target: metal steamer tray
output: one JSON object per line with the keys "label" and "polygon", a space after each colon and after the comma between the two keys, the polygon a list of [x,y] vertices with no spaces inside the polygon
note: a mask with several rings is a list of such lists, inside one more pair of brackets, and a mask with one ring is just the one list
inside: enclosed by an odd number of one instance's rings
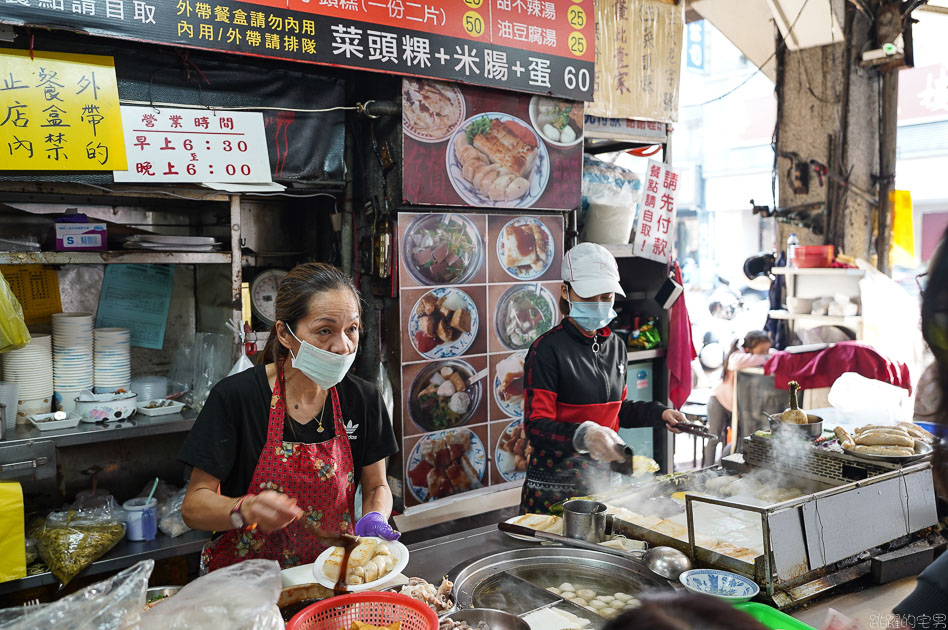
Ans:
{"label": "metal steamer tray", "polygon": [[678,585],[657,576],[636,561],[605,553],[557,547],[540,547],[508,551],[488,555],[450,570],[449,577],[454,583],[454,591],[459,608],[475,607],[500,609],[518,615],[554,605],[592,622],[592,628],[601,628],[606,619],[544,589],[569,582],[579,589],[587,588],[603,594],[624,593],[634,596],[647,589],[674,586]]}
{"label": "metal steamer tray", "polygon": [[[599,497],[608,504],[620,504],[627,495],[661,497],[687,486],[702,475],[765,470],[783,474],[786,483],[809,489],[807,494],[773,505],[759,506],[689,494],[684,497],[688,532],[682,539],[616,518],[615,532],[656,545],[672,546],[688,554],[697,566],[725,569],[748,576],[761,585],[763,595],[779,608],[797,605],[832,588],[870,572],[870,555],[909,546],[937,522],[931,464],[922,460],[905,465],[883,462],[870,462],[845,454],[815,448],[806,456],[790,461],[776,455],[770,439],[754,436],[744,438],[744,453],[726,458],[724,468],[703,469],[659,479],[616,496]],[[696,545],[696,535],[703,532],[701,511],[714,507],[745,512],[760,522],[762,553],[745,561]],[[853,523],[872,523],[867,527],[853,527]]]}

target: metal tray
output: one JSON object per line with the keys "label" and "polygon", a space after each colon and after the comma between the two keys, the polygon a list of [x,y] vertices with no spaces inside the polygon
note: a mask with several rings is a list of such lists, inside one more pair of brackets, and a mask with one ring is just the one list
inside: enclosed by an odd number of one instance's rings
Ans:
{"label": "metal tray", "polygon": [[916,441],[917,450],[916,454],[903,456],[880,455],[855,452],[847,449],[843,446],[843,450],[850,456],[869,461],[884,462],[898,464],[905,464],[917,461],[931,455],[933,451],[932,446],[920,441]]}
{"label": "metal tray", "polygon": [[[487,555],[456,567],[449,572],[449,577],[454,583],[454,593],[460,608],[484,607],[492,602],[491,597],[518,595],[518,591],[523,593],[522,601],[504,601],[512,613],[521,614],[554,602],[586,618],[597,616],[584,609],[573,610],[574,604],[546,591],[545,588],[567,582],[575,583],[578,588],[591,588],[598,591],[623,592],[634,595],[651,588],[678,588],[677,582],[673,583],[654,574],[642,564],[633,560],[605,553],[556,547],[513,550]],[[503,587],[515,582],[521,587],[517,589]]]}

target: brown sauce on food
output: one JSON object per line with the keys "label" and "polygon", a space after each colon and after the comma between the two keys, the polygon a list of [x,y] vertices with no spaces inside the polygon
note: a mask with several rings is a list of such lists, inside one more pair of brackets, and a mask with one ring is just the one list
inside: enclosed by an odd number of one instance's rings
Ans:
{"label": "brown sauce on food", "polygon": [[340,568],[340,575],[333,589],[335,595],[340,595],[348,593],[347,580],[348,565],[351,553],[359,543],[358,537],[344,537],[342,546],[344,551],[342,562]]}
{"label": "brown sauce on food", "polygon": [[526,256],[532,253],[536,250],[536,239],[532,229],[528,226],[515,226],[513,230],[516,241],[518,253],[522,256]]}

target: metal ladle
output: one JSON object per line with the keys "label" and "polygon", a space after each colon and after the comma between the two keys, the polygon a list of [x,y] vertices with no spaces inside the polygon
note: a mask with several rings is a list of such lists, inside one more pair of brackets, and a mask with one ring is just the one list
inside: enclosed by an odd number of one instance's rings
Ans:
{"label": "metal ladle", "polygon": [[614,549],[597,544],[564,536],[549,533],[510,523],[500,522],[497,527],[502,531],[513,534],[553,541],[567,546],[605,553],[633,559],[644,564],[648,568],[656,574],[670,580],[677,580],[681,573],[692,568],[690,559],[679,550],[665,546],[654,547],[648,550],[627,552]]}

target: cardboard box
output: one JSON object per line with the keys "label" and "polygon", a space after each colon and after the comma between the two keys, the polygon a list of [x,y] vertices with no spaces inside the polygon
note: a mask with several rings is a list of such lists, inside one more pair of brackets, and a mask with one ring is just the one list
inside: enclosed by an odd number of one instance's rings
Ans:
{"label": "cardboard box", "polygon": [[108,247],[106,223],[56,223],[54,229],[55,247],[56,251],[106,251]]}

